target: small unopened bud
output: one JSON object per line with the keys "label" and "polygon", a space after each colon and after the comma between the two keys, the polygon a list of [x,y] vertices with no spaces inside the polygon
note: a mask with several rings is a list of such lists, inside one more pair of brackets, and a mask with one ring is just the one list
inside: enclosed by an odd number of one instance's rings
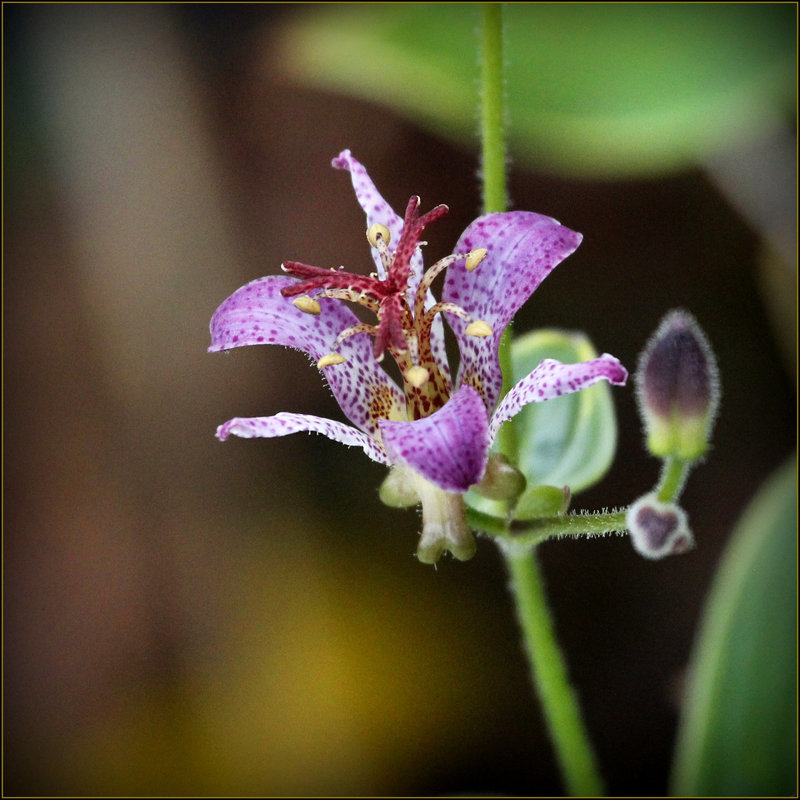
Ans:
{"label": "small unopened bud", "polygon": [[327,367],[340,364],[345,362],[346,358],[339,354],[335,353],[331,353],[324,356],[318,360],[317,365],[318,369],[323,369]]}
{"label": "small unopened bud", "polygon": [[689,528],[686,513],[681,507],[673,503],[666,503],[659,501],[653,492],[640,498],[629,507],[626,516],[626,523],[635,549],[643,556],[650,559],[659,559],[668,555],[684,553],[694,546],[693,536]]}
{"label": "small unopened bud", "polygon": [[478,248],[468,252],[466,260],[465,267],[468,272],[473,272],[484,259],[488,252],[486,248]]}
{"label": "small unopened bud", "polygon": [[523,474],[509,462],[505,456],[499,453],[490,453],[484,476],[480,483],[474,486],[473,490],[482,496],[492,500],[515,501],[522,493],[526,486],[526,480]]}
{"label": "small unopened bud", "polygon": [[393,467],[380,486],[379,494],[380,500],[386,505],[393,508],[405,508],[414,506],[420,503],[419,495],[403,470]]}
{"label": "small unopened bud", "polygon": [[484,338],[492,335],[493,330],[490,324],[483,320],[477,320],[472,322],[466,327],[465,332],[466,335]]}
{"label": "small unopened bud", "polygon": [[715,356],[705,335],[694,318],[683,310],[674,310],[666,316],[641,355],[636,375],[637,394],[641,414],[645,425],[647,449],[659,458],[672,456],[688,461],[700,458],[707,449],[720,395],[718,372]]}
{"label": "small unopened bud", "polygon": [[367,239],[372,247],[377,247],[377,240],[379,236],[382,239],[384,243],[388,245],[390,241],[390,232],[388,227],[379,223],[372,224],[366,232]]}

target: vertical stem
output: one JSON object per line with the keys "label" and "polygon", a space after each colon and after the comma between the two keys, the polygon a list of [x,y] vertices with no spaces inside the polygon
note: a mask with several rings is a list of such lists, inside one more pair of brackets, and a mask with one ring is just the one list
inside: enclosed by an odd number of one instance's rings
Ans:
{"label": "vertical stem", "polygon": [[566,664],[556,639],[551,618],[547,606],[545,592],[533,547],[524,549],[507,546],[502,547],[511,576],[511,586],[516,602],[519,621],[523,630],[533,679],[538,691],[559,765],[569,794],[573,796],[601,796],[604,790],[575,693],[568,680]]}
{"label": "vertical stem", "polygon": [[[500,545],[510,571],[510,588],[514,597],[530,663],[532,676],[542,704],[556,754],[568,791],[574,795],[600,795],[603,790],[576,696],[567,678],[566,665],[556,640],[533,547],[523,548]],[[505,121],[503,71],[503,3],[483,3],[482,60],[482,105],[481,112],[483,203],[483,213],[505,212],[507,208]],[[513,383],[509,325],[501,338],[499,355],[503,378],[503,396]],[[498,432],[498,443],[501,451],[515,463],[518,456],[518,444],[513,425],[506,424]]]}
{"label": "vertical stem", "polygon": [[[481,49],[482,64],[481,73],[481,125],[483,201],[483,213],[505,212],[507,208],[505,113],[503,71],[504,63],[503,40],[503,4],[487,2],[482,6],[483,22]],[[513,373],[511,359],[511,326],[502,334],[499,352],[500,365],[503,377],[502,398],[513,385]],[[499,450],[512,460],[516,461],[518,450],[514,426],[504,424],[498,432]]]}
{"label": "vertical stem", "polygon": [[689,471],[691,463],[676,457],[669,457],[664,460],[662,472],[657,489],[657,495],[659,501],[666,502],[677,502]]}
{"label": "vertical stem", "polygon": [[503,212],[507,210],[505,123],[503,72],[503,3],[483,3],[483,32],[481,46],[482,67],[481,78],[482,103],[481,110],[482,169],[483,189],[483,213]]}

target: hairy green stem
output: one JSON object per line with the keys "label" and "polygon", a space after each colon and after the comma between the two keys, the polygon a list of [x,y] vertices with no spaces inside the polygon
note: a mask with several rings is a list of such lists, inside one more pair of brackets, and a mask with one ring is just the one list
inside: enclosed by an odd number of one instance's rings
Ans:
{"label": "hairy green stem", "polygon": [[477,511],[473,509],[468,509],[467,518],[469,525],[474,529],[514,543],[519,546],[533,546],[551,538],[563,536],[598,536],[614,533],[620,533],[626,530],[626,510],[609,512],[568,514],[515,522],[510,525],[503,520]]}
{"label": "hairy green stem", "polygon": [[677,502],[691,467],[691,462],[675,457],[670,457],[665,459],[657,490],[657,496],[659,501],[664,502]]}
{"label": "hairy green stem", "polygon": [[503,212],[507,211],[506,165],[503,70],[503,3],[483,3],[483,26],[481,48],[482,67],[481,76],[481,90],[482,94],[481,115],[483,213]]}
{"label": "hairy green stem", "polygon": [[[536,521],[527,532],[514,531],[508,523],[503,525],[497,540],[507,563],[510,576],[510,589],[513,594],[531,668],[532,677],[542,704],[559,765],[568,791],[576,795],[598,795],[602,793],[602,784],[583,722],[577,698],[567,678],[566,664],[556,641],[534,550],[535,542],[554,534],[548,532],[547,523],[557,524],[557,533],[567,532],[570,517],[561,516],[553,520]],[[484,213],[505,212],[507,207],[504,90],[503,77],[503,5],[499,3],[483,3],[481,110],[483,198]],[[503,377],[503,396],[509,391],[514,379],[509,325],[501,339],[499,356]],[[498,447],[514,464],[518,459],[518,445],[514,426],[505,424],[498,431]],[[619,521],[615,520],[611,529],[618,530]]]}
{"label": "hairy green stem", "polygon": [[[503,79],[503,3],[483,3],[483,25],[481,47],[482,64],[481,75],[481,152],[483,199],[483,213],[506,212],[507,203],[504,84]],[[499,355],[503,381],[501,396],[505,395],[511,387],[513,373],[511,359],[511,326],[508,326],[501,337]],[[517,459],[518,447],[514,425],[503,425],[498,433],[498,448],[513,461]]]}
{"label": "hairy green stem", "polygon": [[546,599],[544,586],[533,549],[504,544],[502,549],[506,557],[519,620],[523,631],[532,674],[542,704],[558,762],[565,780],[567,792],[572,796],[600,796],[605,792],[587,735],[576,694],[567,677],[567,668],[556,638]]}

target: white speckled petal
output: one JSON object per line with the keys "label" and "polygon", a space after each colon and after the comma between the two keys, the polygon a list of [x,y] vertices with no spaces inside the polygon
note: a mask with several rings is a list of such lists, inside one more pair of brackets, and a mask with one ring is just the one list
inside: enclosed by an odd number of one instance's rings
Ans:
{"label": "white speckled petal", "polygon": [[[367,218],[367,229],[374,223],[384,224],[390,231],[391,239],[390,250],[400,240],[404,219],[396,214],[379,192],[370,178],[364,166],[352,156],[350,150],[345,149],[331,162],[335,168],[349,170],[356,196]],[[446,355],[444,329],[441,318],[437,317],[432,326],[431,341],[433,354],[441,371],[450,379],[450,372]],[[424,268],[421,251],[418,249],[411,258],[412,275],[409,280],[407,296],[409,303],[413,307],[414,294],[422,276]],[[378,277],[386,279],[386,273],[376,248],[371,248],[372,257],[376,265]],[[433,295],[430,291],[427,296],[426,308],[430,308],[436,301]]]}
{"label": "white speckled petal", "polygon": [[517,211],[484,215],[471,223],[461,236],[454,252],[463,253],[478,248],[486,248],[487,255],[474,272],[467,272],[461,261],[448,268],[442,299],[460,306],[475,318],[489,322],[493,329],[492,336],[481,338],[466,336],[465,331],[467,323],[450,315],[448,319],[459,343],[461,359],[458,383],[472,385],[481,393],[488,411],[492,410],[498,399],[502,383],[498,354],[500,336],[515,314],[555,266],[574,251],[582,241],[582,235],[563,226],[554,219],[531,212]]}
{"label": "white speckled petal", "polygon": [[[333,351],[336,338],[340,332],[360,321],[341,301],[328,298],[320,298],[321,313],[317,316],[302,312],[293,305],[291,298],[284,298],[280,293],[281,288],[295,283],[296,279],[286,276],[268,276],[251,282],[242,287],[222,303],[212,317],[210,327],[212,342],[209,353],[254,344],[281,344],[304,351],[316,361]],[[374,359],[372,339],[368,334],[347,337],[336,351],[347,359],[345,363],[324,368],[323,372],[343,412],[355,425],[373,436],[377,435],[377,417],[404,416],[405,400],[399,388]]]}
{"label": "white speckled petal", "polygon": [[[388,228],[391,236],[390,247],[394,245],[399,241],[403,226],[404,219],[397,215],[388,203],[379,192],[362,164],[352,156],[350,150],[346,148],[331,162],[336,169],[344,169],[350,172],[352,184],[358,201],[366,216],[366,231],[372,224],[382,224]],[[371,248],[371,253],[377,269],[377,273],[380,279],[386,279],[386,273],[377,248]]]}
{"label": "white speckled petal", "polygon": [[489,444],[488,422],[482,400],[473,388],[465,385],[441,409],[428,417],[411,422],[396,422],[382,419],[379,423],[385,449],[393,463],[414,470],[432,483],[446,491],[463,493],[482,479],[487,463]]}
{"label": "white speckled petal", "polygon": [[231,434],[244,438],[267,438],[278,437],[304,431],[319,433],[333,440],[348,446],[360,446],[372,460],[389,465],[389,460],[381,447],[372,437],[348,425],[335,421],[309,415],[284,412],[270,417],[234,418],[218,427],[216,435],[221,441],[225,441]]}
{"label": "white speckled petal", "polygon": [[535,370],[516,384],[503,399],[492,418],[489,427],[490,438],[493,441],[501,424],[515,416],[526,405],[533,402],[540,402],[584,389],[601,380],[607,380],[614,385],[624,385],[629,373],[614,356],[603,354],[599,358],[575,364],[564,364],[553,359],[543,360]]}
{"label": "white speckled petal", "polygon": [[[400,239],[404,221],[402,217],[398,216],[379,192],[370,178],[364,166],[352,156],[350,150],[345,149],[331,162],[335,168],[349,170],[352,182],[358,201],[365,213],[367,221],[366,230],[374,223],[384,224],[389,230],[391,237],[390,247],[392,251]],[[410,294],[413,298],[413,293],[421,278],[423,267],[423,260],[419,248],[411,258],[412,277],[409,282]],[[372,256],[376,266],[378,275],[382,280],[387,277],[377,249],[371,248]]]}

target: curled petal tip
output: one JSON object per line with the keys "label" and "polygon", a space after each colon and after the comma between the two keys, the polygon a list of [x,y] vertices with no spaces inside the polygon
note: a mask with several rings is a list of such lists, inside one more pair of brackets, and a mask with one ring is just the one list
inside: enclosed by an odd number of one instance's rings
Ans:
{"label": "curled petal tip", "polygon": [[629,375],[628,371],[617,358],[607,353],[605,353],[599,358],[607,363],[609,368],[607,378],[610,384],[622,386],[626,384]]}
{"label": "curled petal tip", "polygon": [[344,149],[337,156],[332,159],[332,167],[339,169],[349,169],[349,162],[351,158],[351,151],[348,149]]}

